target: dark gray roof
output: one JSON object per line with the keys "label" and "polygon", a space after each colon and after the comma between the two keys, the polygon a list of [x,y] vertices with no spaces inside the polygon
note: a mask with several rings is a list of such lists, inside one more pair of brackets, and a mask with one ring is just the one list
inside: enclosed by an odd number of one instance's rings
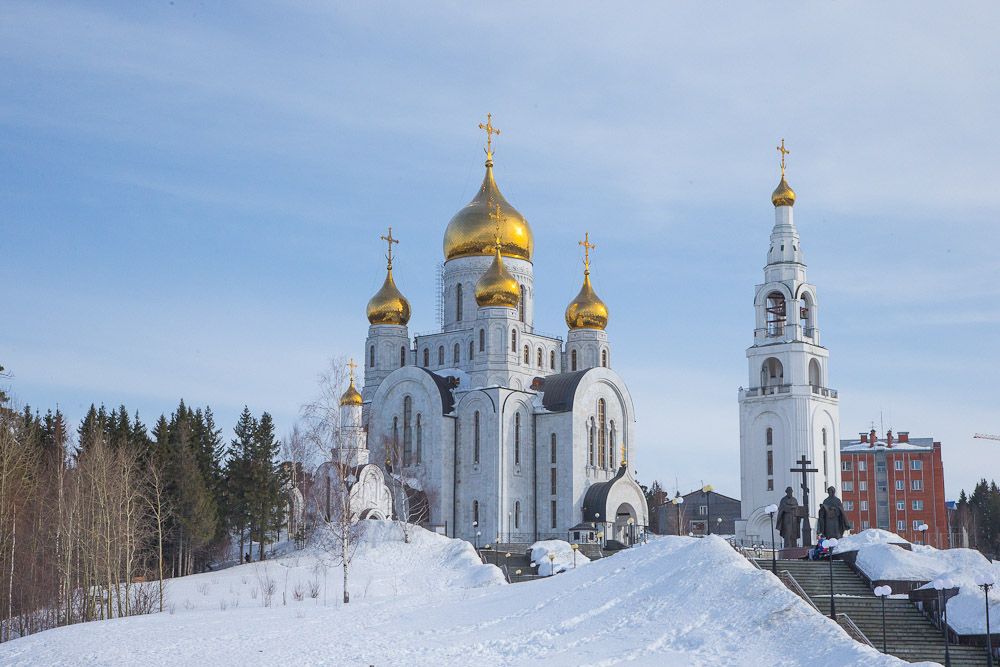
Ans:
{"label": "dark gray roof", "polygon": [[606,512],[607,499],[614,484],[624,477],[627,471],[626,466],[622,465],[615,476],[610,481],[594,483],[588,488],[584,498],[583,507],[584,520],[593,522],[599,520],[596,516],[597,513],[605,512],[604,521],[608,520]]}
{"label": "dark gray roof", "polygon": [[564,412],[572,410],[575,393],[579,383],[589,369],[574,372],[557,374],[545,377],[542,389],[543,393],[543,407],[550,412]]}
{"label": "dark gray roof", "polygon": [[452,413],[454,406],[454,396],[451,390],[451,384],[448,378],[439,375],[423,367],[418,367],[432,377],[440,393],[442,405],[442,414],[445,415]]}

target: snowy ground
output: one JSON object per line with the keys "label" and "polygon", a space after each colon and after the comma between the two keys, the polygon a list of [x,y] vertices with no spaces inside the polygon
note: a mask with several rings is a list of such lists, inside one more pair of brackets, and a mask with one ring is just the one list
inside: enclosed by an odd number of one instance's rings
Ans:
{"label": "snowy ground", "polygon": [[327,605],[320,599],[291,600],[291,582],[286,605],[282,605],[283,577],[306,583],[316,577],[316,554],[297,552],[267,564],[277,590],[270,609],[263,607],[258,576],[261,565],[245,565],[172,582],[173,612],[58,628],[0,645],[0,665],[277,665],[519,665],[659,665],[696,666],[749,665],[828,667],[898,665],[904,664],[849,639],[835,624],[818,614],[766,572],[755,569],[721,539],[664,538],[568,572],[529,583],[504,585],[496,567],[481,565],[470,545],[417,530],[412,544],[403,544],[391,524],[379,524],[357,555],[351,605],[335,604],[340,594],[336,569],[327,571]]}

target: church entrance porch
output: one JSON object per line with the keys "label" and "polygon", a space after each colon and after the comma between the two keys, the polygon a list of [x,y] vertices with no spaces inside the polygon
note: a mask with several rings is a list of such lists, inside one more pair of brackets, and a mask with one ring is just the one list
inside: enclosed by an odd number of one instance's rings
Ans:
{"label": "church entrance porch", "polygon": [[612,539],[616,540],[627,546],[632,546],[638,541],[639,531],[637,519],[637,514],[634,508],[631,504],[626,502],[618,506],[613,527],[613,535]]}

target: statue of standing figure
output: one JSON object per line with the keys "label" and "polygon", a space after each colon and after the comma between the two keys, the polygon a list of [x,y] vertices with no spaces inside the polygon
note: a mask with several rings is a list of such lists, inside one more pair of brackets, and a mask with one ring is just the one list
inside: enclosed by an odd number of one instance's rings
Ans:
{"label": "statue of standing figure", "polygon": [[778,531],[783,539],[783,546],[787,548],[797,546],[797,542],[800,537],[801,518],[802,514],[798,502],[794,496],[792,487],[786,487],[785,494],[778,506],[776,520]]}
{"label": "statue of standing figure", "polygon": [[852,528],[845,515],[842,501],[836,497],[836,488],[832,486],[827,489],[828,497],[824,500],[819,509],[817,521],[817,532],[826,538],[840,539],[846,531]]}

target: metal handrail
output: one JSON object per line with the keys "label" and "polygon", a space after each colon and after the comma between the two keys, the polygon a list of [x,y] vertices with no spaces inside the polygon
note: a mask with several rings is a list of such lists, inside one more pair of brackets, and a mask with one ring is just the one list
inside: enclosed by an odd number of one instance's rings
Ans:
{"label": "metal handrail", "polygon": [[860,628],[853,622],[847,614],[840,613],[836,615],[838,624],[844,629],[847,634],[860,643],[864,643],[876,649],[874,644],[870,641]]}
{"label": "metal handrail", "polygon": [[809,596],[805,592],[801,586],[788,570],[779,570],[777,575],[784,585],[799,596],[804,600],[818,613],[820,613],[818,608]]}

